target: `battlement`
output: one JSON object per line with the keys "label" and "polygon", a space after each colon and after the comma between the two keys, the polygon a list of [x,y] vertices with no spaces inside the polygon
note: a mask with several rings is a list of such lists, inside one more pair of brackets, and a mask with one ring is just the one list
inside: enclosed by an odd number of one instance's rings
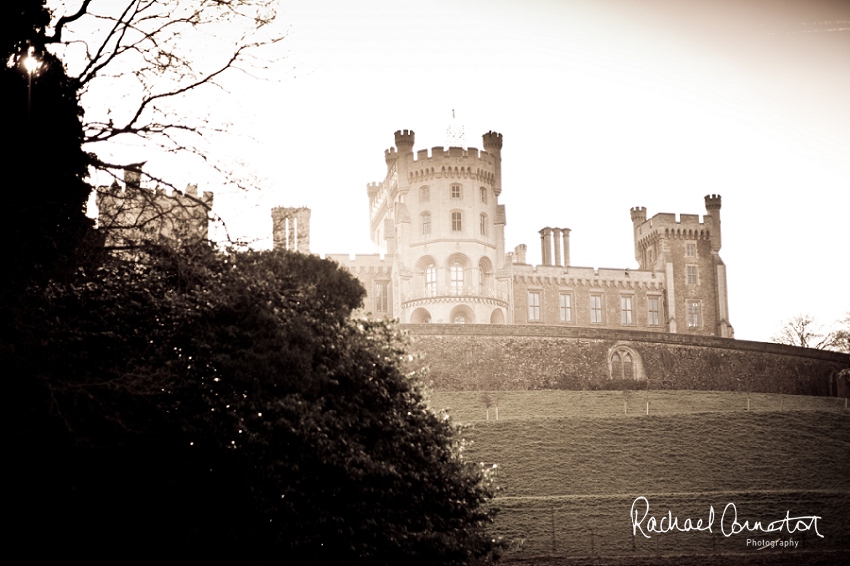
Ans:
{"label": "battlement", "polygon": [[357,254],[352,257],[348,254],[326,254],[324,259],[334,261],[343,267],[352,271],[367,271],[383,273],[389,273],[392,268],[393,262],[392,256],[388,255],[383,257],[379,254]]}
{"label": "battlement", "polygon": [[440,146],[432,147],[429,154],[429,149],[417,150],[414,162],[439,159],[468,159],[483,160],[492,162],[492,158],[484,151],[479,152],[478,148],[466,148],[454,147],[444,148]]}
{"label": "battlement", "polygon": [[197,184],[189,184],[184,191],[175,190],[167,191],[159,187],[153,189],[141,187],[141,169],[125,170],[123,187],[116,181],[110,186],[97,187],[96,198],[98,213],[98,228],[106,233],[106,245],[118,249],[130,249],[141,243],[160,239],[187,240],[206,240],[208,236],[209,213],[214,203],[214,193],[205,191],[199,197]]}
{"label": "battlement", "polygon": [[705,206],[707,210],[719,210],[721,207],[721,196],[716,194],[705,195]]}
{"label": "battlement", "polygon": [[370,199],[373,199],[375,195],[379,192],[382,186],[382,183],[377,182],[367,183],[367,193]]}
{"label": "battlement", "polygon": [[545,265],[533,265],[513,263],[513,276],[523,278],[528,282],[541,283],[547,280],[561,284],[573,286],[623,288],[634,288],[639,287],[657,289],[663,288],[664,278],[663,274],[645,270],[634,270],[626,268],[603,268]]}
{"label": "battlement", "polygon": [[503,142],[503,138],[502,134],[493,131],[489,131],[482,136],[485,149],[492,152],[497,152],[501,150]]}
{"label": "battlement", "polygon": [[414,145],[415,135],[412,130],[399,130],[394,133],[395,139],[395,144],[397,148],[405,153],[409,153]]}
{"label": "battlement", "polygon": [[632,207],[631,210],[631,216],[632,222],[639,222],[641,223],[646,221],[646,216],[647,216],[645,207]]}
{"label": "battlement", "polygon": [[385,150],[385,161],[388,167],[395,163],[397,161],[398,155],[396,148],[394,147]]}

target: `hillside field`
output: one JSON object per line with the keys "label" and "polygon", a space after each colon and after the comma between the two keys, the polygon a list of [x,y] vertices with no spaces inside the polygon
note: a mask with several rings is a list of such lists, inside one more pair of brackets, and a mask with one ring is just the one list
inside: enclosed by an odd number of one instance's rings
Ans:
{"label": "hillside field", "polygon": [[[701,558],[728,559],[737,564],[772,563],[793,555],[795,563],[822,563],[816,558],[826,552],[825,564],[850,556],[850,411],[844,408],[844,399],[761,394],[749,396],[749,411],[745,392],[649,391],[650,415],[646,417],[646,392],[632,392],[625,407],[622,392],[598,391],[580,392],[568,391],[489,392],[491,400],[498,398],[499,422],[491,405],[489,422],[481,392],[434,391],[431,396],[432,408],[446,408],[456,422],[465,423],[466,458],[496,466],[501,491],[494,504],[500,511],[492,530],[513,544],[506,563],[566,564],[588,559],[595,563],[666,563],[701,563]],[[649,517],[676,517],[682,526],[687,518],[708,523],[711,508],[715,515],[712,531],[635,534],[631,512],[633,503],[646,526]],[[760,521],[765,524],[790,517],[818,516],[817,531],[801,532],[723,534],[731,529],[733,509],[740,523]],[[752,542],[778,540],[792,540],[789,548],[755,548]]]}

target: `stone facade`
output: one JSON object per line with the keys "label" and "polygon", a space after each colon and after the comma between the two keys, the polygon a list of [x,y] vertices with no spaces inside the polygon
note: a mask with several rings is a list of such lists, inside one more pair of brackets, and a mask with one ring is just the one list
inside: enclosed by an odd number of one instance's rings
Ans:
{"label": "stone facade", "polygon": [[[502,191],[501,168],[503,135],[490,131],[482,136],[483,149],[454,147],[414,150],[414,131],[395,131],[395,146],[385,151],[386,172],[383,181],[367,184],[371,236],[380,256],[330,256],[361,279],[369,294],[364,309],[374,315],[396,318],[403,324],[444,323],[559,325],[578,328],[635,329],[649,332],[734,337],[728,314],[725,266],[720,258],[720,196],[705,196],[706,215],[702,218],[693,214],[658,214],[647,220],[645,208],[631,208],[637,268],[599,269],[570,265],[570,229],[545,227],[540,232],[543,266],[527,265],[525,244],[508,253],[505,249],[506,208],[498,202]],[[273,211],[275,246],[281,246],[283,232],[297,210],[301,215],[297,230],[309,232],[309,209],[277,209]],[[307,251],[310,243],[301,244],[299,235],[298,250]]]}
{"label": "stone facade", "polygon": [[175,240],[195,240],[204,241],[208,239],[209,214],[213,206],[214,194],[206,191],[199,195],[197,185],[189,184],[184,192],[175,191],[167,192],[159,188],[152,189],[141,187],[141,173],[137,170],[126,170],[124,176],[124,187],[115,182],[109,187],[98,187],[96,197],[98,212],[98,229],[103,231],[106,246],[114,250],[132,250],[142,244],[162,239]]}
{"label": "stone facade", "polygon": [[[421,355],[410,370],[426,365],[434,388],[453,390],[582,389],[674,389],[719,390],[850,396],[850,358],[847,354],[736,340],[729,319],[725,266],[719,254],[721,248],[720,195],[705,196],[705,215],[660,213],[648,218],[645,207],[631,208],[636,268],[601,269],[570,264],[570,229],[545,227],[539,233],[543,265],[533,266],[526,263],[527,245],[521,244],[510,253],[505,250],[506,209],[500,204],[502,136],[491,131],[483,135],[483,149],[453,147],[414,151],[414,132],[406,130],[395,132],[395,146],[385,151],[386,174],[382,182],[367,184],[371,238],[379,252],[373,255],[327,255],[357,277],[367,290],[364,312],[397,320],[412,336],[412,351]],[[280,246],[281,218],[292,218],[292,213],[273,212],[276,245]]]}

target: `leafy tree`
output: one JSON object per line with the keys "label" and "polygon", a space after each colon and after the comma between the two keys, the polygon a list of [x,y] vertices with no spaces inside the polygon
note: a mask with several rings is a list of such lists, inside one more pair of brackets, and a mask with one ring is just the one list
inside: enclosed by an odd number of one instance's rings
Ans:
{"label": "leafy tree", "polygon": [[11,444],[16,493],[26,495],[17,511],[23,531],[16,536],[52,541],[62,554],[85,553],[90,560],[124,562],[142,552],[167,552],[248,564],[274,560],[296,564],[468,564],[490,557],[496,546],[484,530],[490,516],[486,504],[494,489],[478,466],[462,460],[462,446],[452,425],[426,408],[416,377],[403,373],[404,345],[389,324],[350,317],[365,293],[355,279],[332,263],[302,254],[274,252],[222,253],[201,247],[172,251],[164,249],[137,263],[114,261],[33,296],[11,354],[1,356],[17,382]]}
{"label": "leafy tree", "polygon": [[6,141],[1,160],[5,186],[3,234],[7,247],[2,278],[3,289],[13,294],[18,285],[34,279],[39,280],[73,269],[81,260],[82,243],[89,235],[91,221],[85,217],[85,207],[91,188],[85,181],[91,160],[81,147],[83,140],[82,111],[77,100],[78,82],[67,76],[63,63],[46,49],[50,15],[41,0],[14,0],[0,4],[0,55],[4,64],[0,68],[0,86],[4,99],[4,108],[0,116],[0,128]]}

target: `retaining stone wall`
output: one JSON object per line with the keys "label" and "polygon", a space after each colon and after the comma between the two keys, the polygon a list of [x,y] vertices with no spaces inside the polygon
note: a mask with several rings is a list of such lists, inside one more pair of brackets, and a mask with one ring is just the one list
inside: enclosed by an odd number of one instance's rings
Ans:
{"label": "retaining stone wall", "polygon": [[[425,325],[401,325],[412,337],[412,351],[423,356],[420,362],[429,368],[429,379],[436,389],[453,390],[600,389],[645,388],[648,380],[651,389],[726,390],[792,394],[848,396],[848,379],[837,374],[850,366],[850,355],[775,344],[721,338],[647,332],[530,325],[469,325],[429,324]],[[611,348],[624,345],[635,354],[639,365],[636,380],[611,380],[609,363]]]}

